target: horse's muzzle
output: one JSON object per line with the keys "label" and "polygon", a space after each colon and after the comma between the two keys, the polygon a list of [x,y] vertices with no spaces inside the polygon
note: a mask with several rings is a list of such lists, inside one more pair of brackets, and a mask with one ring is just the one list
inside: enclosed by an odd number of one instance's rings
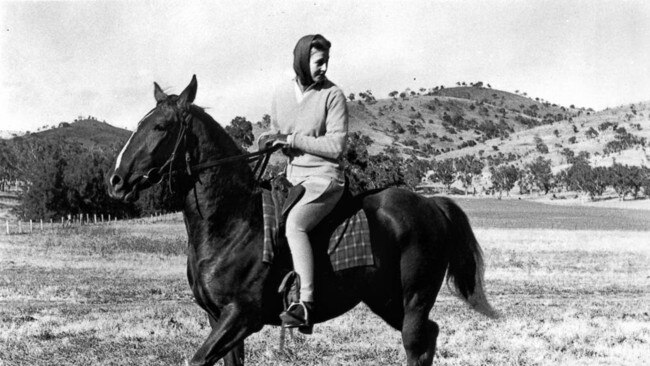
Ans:
{"label": "horse's muzzle", "polygon": [[128,202],[132,202],[136,200],[138,196],[137,191],[136,184],[130,190],[127,183],[126,185],[126,180],[118,174],[113,174],[109,180],[109,186],[108,190],[109,196],[115,199],[122,200]]}

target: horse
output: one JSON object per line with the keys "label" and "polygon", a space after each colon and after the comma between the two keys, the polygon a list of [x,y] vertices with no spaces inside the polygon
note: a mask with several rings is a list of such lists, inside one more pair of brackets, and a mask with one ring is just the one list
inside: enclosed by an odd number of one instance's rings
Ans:
{"label": "horse", "polygon": [[[180,95],[167,94],[154,82],[155,107],[143,117],[117,157],[114,167],[107,176],[110,196],[127,201],[136,200],[139,192],[167,178],[174,193],[180,200],[188,236],[187,263],[187,278],[197,304],[207,313],[212,331],[191,359],[190,365],[212,365],[222,358],[227,366],[244,366],[244,339],[267,325],[280,325],[279,315],[283,309],[283,300],[276,290],[287,271],[279,264],[270,265],[262,261],[263,231],[262,199],[256,175],[249,163],[251,153],[245,153],[216,121],[200,107],[193,104],[198,88],[195,74]],[[361,302],[401,334],[408,366],[432,365],[439,328],[429,315],[446,274],[448,286],[475,310],[490,317],[499,316],[487,300],[484,289],[484,267],[481,250],[463,210],[450,199],[441,197],[428,198],[404,189],[386,188],[355,196],[367,217],[375,265],[347,269],[336,272],[316,260],[315,282],[317,310],[313,320],[318,324],[343,314]]]}

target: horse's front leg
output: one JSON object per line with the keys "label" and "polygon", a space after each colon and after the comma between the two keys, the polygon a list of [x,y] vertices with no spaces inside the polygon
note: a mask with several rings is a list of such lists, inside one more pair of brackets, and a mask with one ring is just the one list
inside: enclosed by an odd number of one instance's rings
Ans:
{"label": "horse's front leg", "polygon": [[224,366],[243,366],[245,359],[245,352],[244,341],[241,341],[229,352],[227,354],[224,358]]}
{"label": "horse's front leg", "polygon": [[[242,340],[239,344],[235,345],[231,351],[227,353],[224,359],[224,366],[243,366],[245,359],[245,350],[244,341]],[[208,315],[211,328],[217,328],[218,320],[212,316]]]}
{"label": "horse's front leg", "polygon": [[192,358],[191,365],[196,366],[210,366],[216,363],[220,359],[227,355],[226,365],[232,365],[239,366],[243,365],[244,359],[244,348],[243,341],[247,336],[261,328],[261,324],[258,319],[257,314],[251,309],[236,303],[231,303],[222,308],[219,318],[214,325],[210,334],[199,349]]}

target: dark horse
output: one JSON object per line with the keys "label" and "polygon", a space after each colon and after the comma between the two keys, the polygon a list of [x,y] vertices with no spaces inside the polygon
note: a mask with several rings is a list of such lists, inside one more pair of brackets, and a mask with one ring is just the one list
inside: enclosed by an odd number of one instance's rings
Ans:
{"label": "dark horse", "polygon": [[[183,200],[183,213],[188,236],[188,257],[187,276],[196,301],[208,314],[212,331],[191,360],[191,365],[212,365],[223,357],[226,365],[244,365],[244,339],[267,324],[278,325],[283,302],[276,289],[286,271],[262,261],[263,229],[262,201],[253,171],[246,160],[238,159],[243,153],[221,126],[200,108],[192,104],[196,94],[197,82],[194,78],[180,95],[167,95],[154,82],[154,94],[157,104],[141,121],[117,158],[114,170],[110,175],[110,192],[113,197],[126,200],[136,200],[139,191],[149,187],[168,174],[174,192]],[[482,254],[465,214],[453,201],[442,197],[426,198],[403,189],[390,188],[357,196],[368,218],[375,265],[334,272],[328,266],[316,267],[316,322],[322,322],[345,313],[362,301],[375,313],[401,333],[408,365],[432,365],[439,330],[437,324],[428,318],[446,274],[455,291],[476,310],[488,316],[497,316],[484,295]]]}

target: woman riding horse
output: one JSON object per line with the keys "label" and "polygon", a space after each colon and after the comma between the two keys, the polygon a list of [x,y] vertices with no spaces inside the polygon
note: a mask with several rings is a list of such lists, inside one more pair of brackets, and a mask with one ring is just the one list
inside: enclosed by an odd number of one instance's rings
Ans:
{"label": "woman riding horse", "polygon": [[280,316],[284,327],[296,327],[307,329],[312,326],[311,315],[314,309],[314,263],[312,247],[308,234],[334,207],[342,196],[345,181],[342,167],[339,159],[344,150],[348,131],[348,116],[345,96],[341,89],[325,77],[329,61],[330,42],[319,34],[303,36],[295,46],[293,65],[296,77],[280,85],[274,94],[271,111],[271,130],[260,137],[260,149],[275,144],[284,145],[289,157],[286,173],[288,179],[292,184],[305,186],[305,193],[289,212],[286,222],[286,236],[293,261],[293,266],[300,280],[299,302],[293,303]]}
{"label": "woman riding horse", "polygon": [[[264,233],[262,196],[248,161],[254,153],[244,153],[220,125],[201,108],[193,104],[197,90],[197,80],[195,76],[180,95],[166,95],[156,83],[154,89],[156,105],[141,121],[119,154],[109,179],[111,197],[130,201],[136,200],[139,192],[166,178],[176,197],[183,200],[183,214],[188,236],[187,255],[187,278],[196,302],[207,313],[211,327],[210,333],[190,361],[191,366],[211,366],[223,357],[226,366],[242,366],[244,362],[244,340],[250,335],[261,330],[265,324],[280,325],[279,316],[283,309],[283,298],[276,292],[286,272],[286,266],[264,262]],[[362,301],[376,314],[401,333],[408,366],[430,366],[434,357],[439,327],[429,316],[445,276],[459,295],[476,310],[489,316],[496,315],[485,296],[483,282],[483,263],[481,250],[465,214],[453,201],[440,197],[427,198],[404,189],[389,188],[362,194],[353,198],[367,216],[374,265],[335,271],[317,256],[316,264],[322,264],[314,275],[317,288],[318,311],[311,316],[314,323],[323,322],[345,313]],[[293,145],[310,138],[294,132]]]}

